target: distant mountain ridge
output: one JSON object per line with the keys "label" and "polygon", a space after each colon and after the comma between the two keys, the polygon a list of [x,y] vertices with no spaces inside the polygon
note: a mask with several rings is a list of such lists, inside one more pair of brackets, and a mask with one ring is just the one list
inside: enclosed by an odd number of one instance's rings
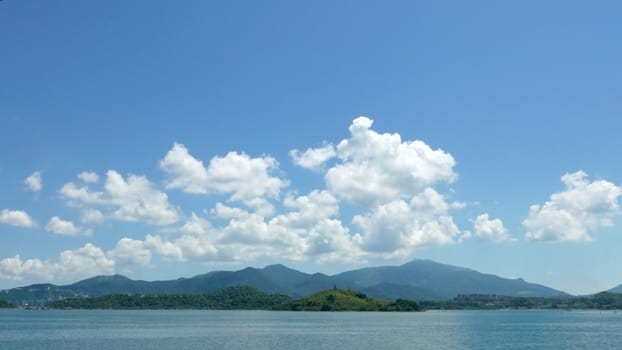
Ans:
{"label": "distant mountain ridge", "polygon": [[334,287],[347,288],[363,292],[372,297],[389,300],[401,299],[424,300],[444,300],[452,298],[459,294],[493,294],[511,296],[570,296],[569,294],[541,285],[529,283],[521,279],[508,279],[455,266],[447,265],[428,260],[414,260],[399,266],[386,266],[357,269],[330,276],[321,273],[309,274],[298,271],[279,264],[258,268],[249,267],[236,271],[215,271],[189,278],[163,281],[149,281],[133,280],[121,275],[97,276],[68,285],[38,284],[0,291],[0,299],[16,304],[44,305],[52,301],[80,297],[97,297],[110,294],[186,294],[205,293],[228,287],[244,285],[256,288],[264,292],[282,294],[297,298],[306,297],[316,292]]}
{"label": "distant mountain ridge", "polygon": [[622,293],[622,284],[621,284],[617,286],[608,290],[607,291],[607,292],[616,293]]}

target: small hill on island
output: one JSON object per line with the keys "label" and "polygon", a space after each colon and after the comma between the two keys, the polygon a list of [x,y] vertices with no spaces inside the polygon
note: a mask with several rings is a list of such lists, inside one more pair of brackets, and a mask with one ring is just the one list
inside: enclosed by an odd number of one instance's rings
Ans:
{"label": "small hill on island", "polygon": [[308,297],[287,302],[274,308],[276,310],[305,311],[420,311],[419,305],[414,301],[401,299],[391,302],[370,297],[363,293],[357,291],[338,289],[334,288],[329,290],[320,291]]}

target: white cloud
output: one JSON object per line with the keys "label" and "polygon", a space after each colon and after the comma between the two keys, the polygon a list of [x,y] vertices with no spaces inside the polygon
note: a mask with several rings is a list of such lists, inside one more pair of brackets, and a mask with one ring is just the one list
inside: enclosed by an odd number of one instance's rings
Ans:
{"label": "white cloud", "polygon": [[32,259],[22,260],[19,254],[11,258],[7,258],[0,260],[0,278],[16,280],[46,281],[71,280],[78,278],[92,277],[93,275],[110,274],[114,272],[115,262],[107,256],[100,248],[89,243],[78,249],[74,250],[66,250],[61,253],[57,262],[44,261],[37,259]]}
{"label": "white cloud", "polygon": [[54,280],[55,278],[52,273],[52,268],[46,263],[38,259],[28,259],[24,261],[21,258],[19,254],[14,257],[6,258],[0,260],[0,277],[4,279],[19,280],[25,279],[30,280]]}
{"label": "white cloud", "polygon": [[125,237],[118,241],[114,249],[108,252],[108,256],[115,261],[115,266],[117,271],[126,272],[131,271],[137,267],[145,267],[150,265],[152,254],[150,250],[143,241],[133,239]]}
{"label": "white cloud", "polygon": [[358,259],[363,255],[360,249],[360,235],[351,235],[348,228],[344,226],[340,220],[336,218],[339,214],[339,205],[337,200],[330,192],[323,190],[315,190],[306,195],[295,197],[291,195],[287,196],[284,201],[284,206],[292,211],[277,216],[269,221],[270,230],[278,237],[284,237],[288,234],[293,234],[289,241],[294,248],[291,253],[294,257],[300,255],[296,260],[310,257],[321,262],[338,261],[353,261]]}
{"label": "white cloud", "polygon": [[183,235],[176,239],[168,241],[159,236],[148,235],[144,241],[144,246],[166,260],[207,262],[252,261],[259,258],[269,258],[293,260],[304,260],[310,258],[320,262],[337,261],[351,261],[363,256],[358,248],[357,236],[351,237],[348,230],[339,220],[334,218],[338,213],[338,202],[330,192],[316,190],[304,196],[287,195],[283,205],[290,211],[278,215],[269,220],[259,214],[239,208],[217,203],[211,213],[219,219],[228,221],[222,226],[216,227],[194,213],[180,229]]}
{"label": "white cloud", "polygon": [[225,194],[230,194],[229,201],[240,201],[252,208],[259,207],[265,210],[265,197],[272,198],[278,198],[280,189],[288,185],[287,181],[270,174],[278,168],[278,162],[273,158],[268,156],[252,158],[244,153],[230,152],[223,157],[213,157],[210,161],[208,167],[204,167],[203,162],[193,157],[183,145],[175,143],[173,147],[160,162],[160,168],[168,174],[169,178],[166,188],[175,189],[180,189],[186,192],[203,194],[211,192]]}
{"label": "white cloud", "polygon": [[109,203],[116,205],[117,209],[111,214],[114,218],[125,221],[142,221],[153,224],[164,225],[173,223],[177,221],[179,217],[178,211],[170,205],[166,194],[155,189],[149,180],[143,176],[129,175],[126,181],[118,172],[111,170],[107,172],[107,179],[105,185],[105,189]]}
{"label": "white cloud", "polygon": [[205,234],[210,230],[211,226],[210,222],[207,220],[198,216],[193,212],[191,216],[181,228],[180,231],[184,233],[194,234],[198,235]]}
{"label": "white cloud", "polygon": [[[181,252],[184,260],[191,260],[200,262],[217,261],[230,261],[237,260],[232,257],[220,254],[220,249],[216,246],[212,240],[205,236],[185,235],[175,241],[174,244]],[[248,256],[248,260],[252,259]]]}
{"label": "white cloud", "polygon": [[102,224],[104,222],[105,218],[103,214],[100,210],[96,209],[87,209],[82,212],[81,219],[82,223],[98,224]]}
{"label": "white cloud", "polygon": [[334,146],[332,144],[328,144],[324,146],[319,148],[308,148],[306,151],[302,152],[296,149],[290,151],[289,154],[293,161],[295,165],[305,168],[310,169],[318,169],[322,167],[327,161],[335,157],[336,154]]}
{"label": "white cloud", "polygon": [[273,157],[267,157],[251,158],[247,155],[243,153],[230,152],[224,157],[214,157],[210,162],[208,170],[208,175],[210,186],[220,193],[232,193],[230,200],[251,200],[265,196],[273,198],[277,198],[281,188],[287,186],[288,182],[277,177],[271,176],[270,173],[278,168],[278,163]]}
{"label": "white cloud", "polygon": [[29,214],[24,211],[19,210],[15,210],[3,209],[0,213],[0,223],[6,224],[19,227],[29,228],[33,228],[38,227],[36,223],[29,215]]}
{"label": "white cloud", "polygon": [[408,202],[400,199],[378,206],[371,212],[365,215],[356,215],[353,219],[353,223],[362,229],[362,248],[371,253],[375,253],[386,258],[392,258],[404,256],[411,253],[416,248],[424,246],[439,245],[453,243],[460,238],[460,232],[448,212],[449,206],[443,197],[431,188],[427,188]]}
{"label": "white cloud", "polygon": [[182,261],[183,259],[182,249],[171,242],[165,241],[159,236],[147,235],[144,241],[144,246],[149,249],[154,253],[162,257],[166,260],[173,261]]}
{"label": "white cloud", "polygon": [[549,200],[542,205],[532,205],[528,216],[522,223],[527,228],[526,239],[534,241],[589,241],[593,238],[589,233],[599,228],[612,225],[614,217],[620,213],[618,199],[622,194],[622,188],[606,180],[589,181],[586,173],[582,171],[563,175],[561,179],[565,186],[564,191],[552,194]]}
{"label": "white cloud", "polygon": [[81,248],[74,250],[67,250],[61,253],[58,263],[52,265],[55,274],[59,276],[58,279],[67,279],[77,277],[90,277],[94,275],[109,274],[114,272],[115,261],[111,259],[99,248],[88,242]]}
{"label": "white cloud", "polygon": [[77,177],[86,183],[97,183],[99,180],[99,176],[94,172],[89,172],[85,171],[78,174]]}
{"label": "white cloud", "polygon": [[27,186],[30,191],[37,192],[41,191],[42,187],[43,187],[42,183],[42,179],[41,172],[39,171],[34,171],[30,176],[26,178],[24,182]]}
{"label": "white cloud", "polygon": [[441,181],[452,182],[456,177],[453,168],[456,162],[451,155],[439,149],[434,150],[422,141],[402,141],[400,134],[380,134],[370,129],[374,121],[365,117],[359,117],[353,121],[349,129],[351,137],[340,142],[337,147],[337,156],[342,161],[327,171],[325,179],[329,189],[339,197],[366,207],[372,207],[400,199],[408,199],[422,191],[423,189]]}
{"label": "white cloud", "polygon": [[507,230],[500,219],[490,219],[488,213],[485,213],[478,216],[474,222],[474,229],[475,237],[484,241],[499,242],[505,241],[509,239],[508,235]]}
{"label": "white cloud", "polygon": [[143,176],[129,175],[126,179],[114,170],[108,170],[103,191],[92,191],[86,186],[78,186],[71,182],[64,185],[60,191],[61,195],[73,205],[97,205],[106,208],[112,208],[109,214],[112,218],[123,221],[138,221],[158,225],[167,225],[177,222],[179,218],[179,213],[168,201],[168,197],[165,193],[158,191],[148,179]]}
{"label": "white cloud", "polygon": [[169,180],[167,184],[167,188],[172,189],[181,189],[186,192],[191,193],[200,193],[204,194],[208,192],[208,184],[209,180],[206,168],[204,167],[203,162],[193,157],[185,146],[181,144],[175,143],[173,147],[159,163],[160,168],[166,172],[169,176]]}
{"label": "white cloud", "polygon": [[106,204],[106,201],[103,199],[104,195],[102,192],[94,192],[89,189],[88,186],[78,186],[72,182],[70,182],[62,186],[59,192],[63,198],[70,200],[71,204],[78,205],[81,203],[88,204],[97,204],[101,205]]}
{"label": "white cloud", "polygon": [[49,221],[45,228],[46,231],[56,234],[60,235],[71,236],[77,236],[81,234],[81,230],[71,221],[66,221],[61,219],[57,216],[53,216]]}

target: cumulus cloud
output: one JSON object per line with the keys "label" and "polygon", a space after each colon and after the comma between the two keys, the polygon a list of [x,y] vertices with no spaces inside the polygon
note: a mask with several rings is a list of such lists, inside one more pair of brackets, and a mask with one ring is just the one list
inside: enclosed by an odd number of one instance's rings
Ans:
{"label": "cumulus cloud", "polygon": [[[0,278],[15,280],[48,281],[65,281],[91,277],[95,275],[108,275],[116,272],[127,273],[139,268],[151,267],[152,247],[155,241],[151,235],[145,241],[137,240],[125,237],[120,239],[114,248],[106,252],[89,242],[80,248],[72,250],[66,250],[60,253],[58,259],[54,261],[35,259],[28,259],[24,260],[18,255],[0,260]],[[165,245],[157,251],[163,255],[174,255],[165,251],[169,248]]]}
{"label": "cumulus cloud", "polygon": [[230,152],[223,157],[213,157],[206,168],[201,161],[193,157],[184,145],[176,143],[173,147],[160,162],[160,168],[168,174],[169,180],[166,188],[173,189],[179,189],[189,193],[205,194],[210,192],[230,195],[229,201],[240,201],[252,208],[265,208],[266,203],[264,198],[278,198],[281,188],[286,187],[289,182],[271,174],[278,169],[278,162],[273,158],[268,156],[253,158],[244,153]]}
{"label": "cumulus cloud", "polygon": [[618,199],[622,194],[622,188],[606,180],[598,180],[590,181],[587,174],[581,170],[576,172],[563,175],[561,179],[565,186],[564,191],[552,194],[549,200],[542,205],[535,204],[530,207],[529,214],[522,224],[527,228],[526,239],[534,241],[588,241],[592,240],[590,233],[598,228],[612,225],[614,217],[620,214]]}
{"label": "cumulus cloud", "polygon": [[422,141],[402,141],[400,134],[378,133],[371,129],[373,121],[366,117],[359,117],[353,121],[349,129],[351,137],[340,142],[337,147],[337,155],[341,162],[328,170],[325,179],[329,189],[339,197],[366,207],[371,207],[400,199],[408,199],[430,186],[440,181],[451,182],[457,177],[454,172],[455,160],[451,155],[440,149],[434,150]]}
{"label": "cumulus cloud", "polygon": [[362,246],[365,250],[387,258],[403,257],[409,254],[416,248],[420,247],[447,244],[455,242],[460,238],[460,231],[453,221],[452,217],[448,213],[449,206],[443,197],[433,189],[427,188],[408,202],[400,199],[378,206],[372,211],[364,215],[356,215],[353,219],[353,223],[362,229]]}
{"label": "cumulus cloud", "polygon": [[68,182],[59,191],[62,197],[70,201],[71,204],[77,206],[81,204],[94,204],[103,205],[107,203],[103,198],[104,194],[103,192],[95,192],[90,190],[88,186],[79,186],[72,182]]}
{"label": "cumulus cloud", "polygon": [[0,278],[16,280],[51,281],[62,280],[68,280],[89,277],[102,274],[110,274],[114,272],[115,262],[106,255],[100,248],[88,243],[82,247],[74,250],[67,250],[62,252],[56,262],[45,261],[38,259],[32,259],[22,260],[20,255],[0,260]]}
{"label": "cumulus cloud", "polygon": [[27,186],[30,191],[37,192],[41,191],[43,186],[42,183],[42,176],[40,171],[36,171],[26,178],[24,182]]}
{"label": "cumulus cloud", "polygon": [[485,213],[478,216],[474,222],[473,229],[476,237],[481,240],[493,242],[500,242],[508,240],[509,238],[507,231],[500,219],[490,219],[488,213]]}
{"label": "cumulus cloud", "polygon": [[208,192],[208,177],[207,170],[204,166],[202,161],[193,157],[185,146],[181,144],[175,143],[172,148],[159,163],[160,168],[166,172],[169,176],[169,180],[167,184],[167,188],[172,189],[181,189],[186,192],[191,193],[199,193],[204,194]]}
{"label": "cumulus cloud", "polygon": [[183,259],[182,249],[171,242],[165,241],[159,236],[151,235],[147,235],[144,241],[144,246],[155,254],[156,254],[162,257],[166,260],[173,261],[182,261]]}
{"label": "cumulus cloud", "polygon": [[82,212],[81,219],[82,223],[91,224],[101,224],[104,222],[105,218],[103,214],[100,210],[96,209],[87,209]]}
{"label": "cumulus cloud", "polygon": [[81,234],[88,234],[90,231],[81,232],[81,231],[73,222],[60,219],[58,216],[53,216],[49,221],[45,227],[45,230],[52,233],[60,235],[69,236],[77,236]]}
{"label": "cumulus cloud", "polygon": [[210,222],[206,219],[202,218],[198,216],[193,212],[188,220],[184,224],[180,229],[181,232],[186,233],[201,235],[201,234],[205,234],[210,230],[211,226]]}
{"label": "cumulus cloud", "polygon": [[125,221],[143,221],[149,223],[164,225],[173,223],[177,221],[179,217],[177,210],[172,207],[168,201],[168,196],[164,193],[156,190],[145,176],[128,175],[127,181],[119,174],[114,171],[108,171],[105,186],[105,192],[110,203],[118,207],[112,214],[114,218]]}
{"label": "cumulus cloud", "polygon": [[61,196],[66,199],[74,206],[95,205],[108,209],[108,214],[114,219],[125,221],[138,221],[158,225],[167,225],[177,222],[180,216],[177,209],[170,204],[166,194],[156,189],[154,185],[144,176],[130,175],[126,178],[113,170],[108,170],[103,191],[93,191],[87,186],[79,186],[71,182],[64,185],[60,191]]}
{"label": "cumulus cloud", "polygon": [[0,277],[4,279],[19,280],[53,280],[56,278],[52,273],[53,268],[46,263],[38,259],[28,259],[24,261],[21,259],[20,255],[15,255],[17,256],[6,258],[0,260]]}
{"label": "cumulus cloud", "polygon": [[180,229],[182,236],[172,240],[167,240],[160,236],[148,235],[143,242],[147,249],[166,260],[207,262],[252,261],[259,258],[271,258],[293,260],[303,260],[311,257],[318,262],[337,261],[351,261],[363,256],[358,248],[357,238],[349,234],[349,230],[336,217],[338,213],[338,200],[327,191],[316,190],[304,196],[288,195],[284,201],[285,212],[268,219],[254,212],[217,203],[212,213],[217,219],[227,221],[223,226],[217,227],[194,213]]}
{"label": "cumulus cloud", "polygon": [[360,235],[350,235],[349,229],[337,218],[339,211],[338,201],[329,191],[315,190],[306,195],[295,197],[290,195],[285,198],[283,205],[291,211],[275,217],[269,221],[270,228],[279,236],[284,236],[288,233],[294,234],[293,241],[299,243],[298,251],[294,251],[294,254],[302,254],[302,256],[311,257],[320,261],[353,261],[359,259],[362,255],[360,248]]}
{"label": "cumulus cloud", "polygon": [[97,183],[99,180],[99,176],[94,172],[89,172],[85,171],[80,173],[76,176],[85,183]]}
{"label": "cumulus cloud", "polygon": [[207,262],[252,261],[261,258],[272,258],[292,260],[312,259],[319,262],[350,262],[359,261],[369,256],[389,258],[402,258],[418,247],[458,242],[463,236],[447,213],[450,208],[444,197],[432,189],[428,188],[408,202],[399,200],[380,206],[374,212],[354,217],[354,223],[362,229],[362,233],[352,233],[339,219],[339,200],[328,190],[315,190],[305,195],[288,194],[283,201],[284,212],[269,219],[250,211],[217,203],[212,213],[219,219],[228,221],[224,226],[216,227],[194,213],[182,227],[183,236],[172,240],[166,240],[160,236],[148,235],[143,242],[145,248],[166,260]]}
{"label": "cumulus cloud", "polygon": [[336,153],[334,146],[332,144],[328,144],[324,146],[319,148],[308,148],[306,151],[302,152],[296,149],[290,151],[289,154],[293,161],[295,165],[312,170],[321,168],[327,161],[335,157]]}
{"label": "cumulus cloud", "polygon": [[[167,188],[198,194],[225,194],[229,196],[226,204],[217,202],[211,213],[216,219],[215,224],[193,213],[179,229],[180,237],[167,239],[156,235],[148,235],[143,242],[145,248],[167,260],[222,261],[250,261],[260,258],[272,258],[295,260],[312,258],[316,261],[354,261],[368,256],[392,258],[405,256],[418,247],[459,242],[462,237],[449,212],[464,207],[458,202],[449,203],[432,186],[439,182],[451,182],[457,177],[453,170],[455,162],[451,155],[441,150],[434,150],[421,141],[402,141],[399,134],[381,134],[371,130],[372,120],[363,116],[354,120],[350,128],[351,137],[340,142],[336,147],[331,144],[303,151],[293,150],[290,155],[298,166],[318,170],[329,160],[337,157],[337,163],[326,171],[325,178],[328,189],[312,191],[304,196],[291,192],[285,196],[277,214],[271,200],[278,199],[282,188],[288,185],[287,181],[273,174],[278,168],[278,161],[268,156],[253,158],[244,153],[231,152],[222,157],[213,157],[207,164],[193,156],[185,146],[176,142],[158,165],[168,175]],[[362,232],[352,232],[339,218],[340,200],[346,200],[362,206],[367,212],[354,216],[352,221]],[[105,201],[106,194],[93,192],[84,187],[68,186],[65,192],[94,203]]]}
{"label": "cumulus cloud", "polygon": [[17,210],[3,209],[0,213],[0,223],[6,224],[18,227],[33,228],[37,227],[36,223],[25,211]]}
{"label": "cumulus cloud", "polygon": [[108,256],[115,262],[116,271],[129,272],[138,267],[145,267],[150,265],[152,254],[150,250],[143,241],[124,237],[118,241],[114,249],[108,252]]}

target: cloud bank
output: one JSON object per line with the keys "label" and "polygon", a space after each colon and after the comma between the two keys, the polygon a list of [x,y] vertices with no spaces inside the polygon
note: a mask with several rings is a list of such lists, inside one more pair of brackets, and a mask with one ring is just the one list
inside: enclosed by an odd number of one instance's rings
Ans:
{"label": "cloud bank", "polygon": [[[56,260],[24,259],[19,255],[0,260],[0,278],[20,280],[64,280],[114,272],[125,273],[165,262],[226,263],[259,261],[310,261],[322,263],[359,263],[373,259],[401,260],[412,257],[419,248],[461,243],[472,236],[482,242],[514,241],[500,218],[492,218],[486,212],[474,218],[472,231],[463,231],[454,218],[455,213],[467,207],[466,202],[452,201],[453,191],[446,186],[458,180],[453,155],[419,140],[406,140],[396,133],[382,133],[373,129],[373,120],[364,116],[352,120],[347,137],[335,143],[325,143],[320,147],[289,151],[293,164],[321,177],[323,184],[302,194],[293,189],[276,159],[269,155],[254,156],[234,151],[202,161],[181,143],[175,143],[156,164],[163,174],[163,180],[154,182],[143,175],[124,174],[110,169],[101,178],[96,172],[86,171],[77,174],[77,180],[63,184],[58,193],[66,205],[77,212],[77,217],[69,220],[54,215],[44,227],[51,237],[58,235],[78,237],[92,235],[94,226],[105,227],[119,221],[151,228],[149,234],[118,239],[112,248],[100,248],[88,242],[80,248],[62,251]],[[561,177],[566,189],[552,195],[546,203],[532,205],[523,223],[527,231],[525,238],[531,241],[589,241],[593,231],[611,224],[620,211],[618,203],[622,188],[606,180],[589,181],[586,172],[578,171]],[[37,228],[36,222],[24,211],[5,209],[0,212],[0,223],[18,227]],[[167,191],[175,198],[186,196],[206,205],[199,210],[189,211],[171,203]]]}

